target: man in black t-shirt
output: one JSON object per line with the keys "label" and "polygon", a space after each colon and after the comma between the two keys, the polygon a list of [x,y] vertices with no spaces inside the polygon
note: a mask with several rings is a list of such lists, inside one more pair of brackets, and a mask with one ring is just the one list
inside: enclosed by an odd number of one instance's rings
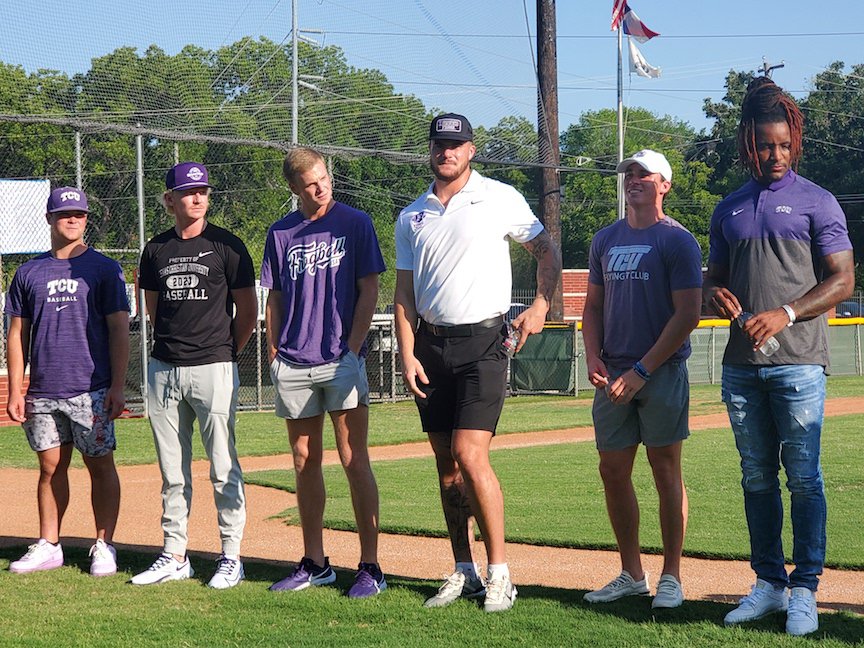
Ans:
{"label": "man in black t-shirt", "polygon": [[191,457],[192,427],[197,417],[203,444],[209,459],[223,552],[208,586],[220,589],[233,587],[245,576],[239,553],[246,515],[242,473],[236,453],[234,428],[239,380],[236,357],[254,330],[257,308],[252,260],[243,242],[226,230],[206,222],[211,187],[206,167],[192,161],[175,165],[167,174],[163,204],[176,221],[174,227],[148,241],[140,261],[139,278],[155,337],[148,370],[148,410],[162,476],[164,550],[149,569],[133,577],[132,584],[146,585],[192,577],[193,573],[187,554],[187,525],[192,493]]}

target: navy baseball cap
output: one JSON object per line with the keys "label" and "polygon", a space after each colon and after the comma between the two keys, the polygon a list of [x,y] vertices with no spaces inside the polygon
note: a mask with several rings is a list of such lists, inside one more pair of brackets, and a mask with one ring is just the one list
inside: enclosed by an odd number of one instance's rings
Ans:
{"label": "navy baseball cap", "polygon": [[72,212],[72,211],[89,213],[88,203],[86,195],[82,190],[74,187],[60,187],[52,191],[49,196],[47,203],[47,213]]}
{"label": "navy baseball cap", "polygon": [[172,167],[166,174],[166,189],[171,190],[183,190],[196,187],[213,187],[209,183],[209,177],[207,169],[203,164],[195,162],[183,162]]}
{"label": "navy baseball cap", "polygon": [[465,142],[468,141],[473,141],[473,130],[471,125],[467,118],[461,115],[453,113],[448,113],[437,116],[433,119],[430,125],[429,140],[449,140]]}

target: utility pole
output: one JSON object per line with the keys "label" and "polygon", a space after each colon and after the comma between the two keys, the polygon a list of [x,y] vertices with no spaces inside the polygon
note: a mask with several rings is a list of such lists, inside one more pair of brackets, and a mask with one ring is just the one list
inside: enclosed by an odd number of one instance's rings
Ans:
{"label": "utility pole", "polygon": [[[540,206],[540,217],[560,254],[561,248],[560,201],[561,196],[559,171],[560,161],[557,71],[557,37],[555,0],[537,0],[538,107],[538,158],[543,165],[541,179]],[[555,321],[563,321],[563,301],[562,284],[560,280],[553,295],[548,319]]]}

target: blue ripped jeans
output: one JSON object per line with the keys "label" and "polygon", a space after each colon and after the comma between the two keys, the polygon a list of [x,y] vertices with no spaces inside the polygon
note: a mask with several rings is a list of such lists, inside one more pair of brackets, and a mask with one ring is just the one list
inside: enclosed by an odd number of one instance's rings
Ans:
{"label": "blue ripped jeans", "polygon": [[[743,365],[723,365],[722,396],[726,405],[741,460],[745,510],[751,542],[751,565],[758,577],[776,586],[801,587],[816,591],[825,560],[827,511],[820,460],[820,451],[825,395],[825,374],[822,365],[751,366]],[[786,484],[791,494],[791,515],[793,535],[793,562],[796,568],[787,576],[781,537],[783,510],[778,475],[781,461],[786,473]]]}

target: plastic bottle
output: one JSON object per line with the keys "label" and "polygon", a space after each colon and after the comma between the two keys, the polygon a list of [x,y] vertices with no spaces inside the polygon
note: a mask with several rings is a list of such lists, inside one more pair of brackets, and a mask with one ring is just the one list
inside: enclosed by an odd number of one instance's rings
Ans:
{"label": "plastic bottle", "polygon": [[[770,336],[759,348],[759,350],[764,356],[769,357],[775,353],[780,348],[780,344],[774,336]],[[737,316],[736,321],[739,326],[743,329],[744,323],[755,315],[750,312],[743,311]]]}
{"label": "plastic bottle", "polygon": [[502,344],[504,351],[511,359],[514,355],[520,339],[520,331],[512,326],[512,322],[508,321],[506,322],[507,328],[507,335]]}

